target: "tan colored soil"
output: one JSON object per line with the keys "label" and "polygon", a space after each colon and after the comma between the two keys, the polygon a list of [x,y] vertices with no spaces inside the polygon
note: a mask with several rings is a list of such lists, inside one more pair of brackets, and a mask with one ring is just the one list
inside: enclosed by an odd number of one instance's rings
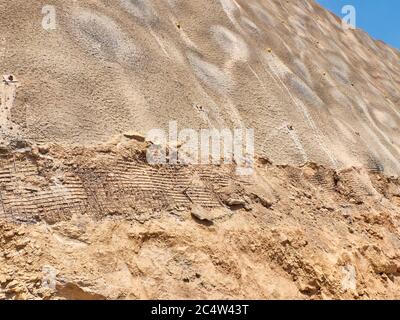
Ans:
{"label": "tan colored soil", "polygon": [[[400,298],[400,182],[399,101],[400,75],[399,52],[359,30],[343,30],[339,19],[310,0],[293,1],[233,0],[117,0],[51,1],[57,13],[56,30],[42,29],[42,8],[48,1],[0,1],[0,76],[13,74],[15,82],[0,84],[0,299],[195,299],[244,298],[345,299]],[[180,128],[251,128],[255,130],[257,160],[254,174],[248,177],[236,176],[235,165],[205,166],[149,166],[145,160],[146,143],[133,139],[153,128],[165,128],[171,120],[177,120]]]}

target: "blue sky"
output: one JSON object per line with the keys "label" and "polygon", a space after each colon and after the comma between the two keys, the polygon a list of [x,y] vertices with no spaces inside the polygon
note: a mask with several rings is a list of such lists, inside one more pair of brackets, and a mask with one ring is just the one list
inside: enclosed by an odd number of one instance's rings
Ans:
{"label": "blue sky", "polygon": [[345,5],[353,5],[356,9],[356,27],[367,31],[373,38],[381,40],[389,44],[393,47],[400,49],[400,0],[317,0],[317,2],[340,17],[344,16],[341,12],[342,7]]}

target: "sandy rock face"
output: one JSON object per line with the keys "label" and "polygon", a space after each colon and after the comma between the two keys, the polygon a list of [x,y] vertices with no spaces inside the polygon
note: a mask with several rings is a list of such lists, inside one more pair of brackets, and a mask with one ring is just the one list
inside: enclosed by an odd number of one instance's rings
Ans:
{"label": "sandy rock face", "polygon": [[[5,299],[209,299],[243,298],[272,299],[342,299],[399,298],[400,247],[399,230],[399,179],[358,168],[337,171],[311,163],[303,167],[278,166],[257,160],[253,176],[244,178],[236,175],[233,166],[181,167],[173,166],[156,169],[142,161],[140,146],[129,139],[126,144],[109,146],[106,152],[98,146],[91,148],[50,147],[46,156],[16,153],[7,157],[16,161],[16,172],[10,171],[9,182],[0,181],[5,188],[1,193],[3,203],[0,227],[0,296]],[[28,169],[33,173],[17,181],[18,172]],[[193,188],[193,175],[200,179]]]}
{"label": "sandy rock face", "polygon": [[[150,1],[132,0],[52,1],[51,8],[46,1],[0,1],[0,91],[0,299],[344,299],[400,298],[400,190],[399,99],[400,75],[399,52],[357,30],[343,30],[340,20],[311,0],[293,1],[233,0]],[[237,162],[195,166],[182,162],[164,165],[150,165],[145,150],[157,143],[147,137],[149,130],[170,128],[171,121],[181,130],[254,128],[255,157],[250,175],[239,175]],[[187,140],[179,138],[164,142],[169,158],[176,150],[191,157]]]}

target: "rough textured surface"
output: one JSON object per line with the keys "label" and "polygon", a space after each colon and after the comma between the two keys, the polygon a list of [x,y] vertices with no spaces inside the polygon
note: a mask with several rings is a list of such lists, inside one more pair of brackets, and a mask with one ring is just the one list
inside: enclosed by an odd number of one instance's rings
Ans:
{"label": "rough textured surface", "polygon": [[[1,179],[3,217],[0,227],[0,297],[5,298],[81,299],[232,298],[306,299],[335,298],[400,298],[400,216],[400,180],[355,167],[339,171],[310,163],[300,168],[273,165],[260,158],[253,176],[243,180],[233,174],[231,168],[212,167],[204,168],[180,167],[162,168],[157,172],[141,160],[143,149],[136,142],[124,141],[118,143],[86,148],[72,148],[50,147],[45,157],[38,152],[4,153],[3,158],[15,159],[16,169],[7,180]],[[36,174],[32,177],[22,173],[22,163]],[[119,176],[118,162],[123,158],[124,176]],[[171,181],[180,179],[183,183],[166,185],[165,176]],[[140,174],[127,168],[141,168]],[[8,188],[13,182],[19,187]]]}
{"label": "rough textured surface", "polygon": [[52,1],[57,13],[56,30],[48,31],[42,28],[42,8],[47,1],[3,1],[0,5],[0,72],[13,74],[21,81],[11,114],[14,127],[23,137],[46,142],[88,143],[108,140],[111,135],[128,130],[146,133],[149,129],[163,127],[171,120],[177,120],[181,128],[247,126],[255,129],[257,151],[277,163],[300,165],[310,161],[322,163],[338,169],[352,165],[363,165],[369,168],[383,168],[390,174],[399,174],[399,95],[400,75],[399,52],[382,43],[374,41],[361,30],[344,31],[338,18],[311,1],[213,0],[200,1],[130,0]]}
{"label": "rough textured surface", "polygon": [[[41,9],[48,1],[0,1],[0,74],[14,76],[15,83],[0,82],[0,299],[17,299],[272,298],[318,299],[335,298],[369,299],[374,298],[400,298],[400,268],[399,91],[400,81],[399,52],[382,43],[374,41],[360,30],[343,31],[339,19],[310,1],[210,0],[201,1],[157,0],[118,0],[52,1],[57,13],[57,29],[50,31],[43,30]],[[166,126],[170,120],[177,120],[181,128],[220,128],[249,127],[255,129],[257,153],[256,168],[252,177],[235,176],[235,165],[205,166],[151,166],[146,163],[144,135],[149,129]]]}

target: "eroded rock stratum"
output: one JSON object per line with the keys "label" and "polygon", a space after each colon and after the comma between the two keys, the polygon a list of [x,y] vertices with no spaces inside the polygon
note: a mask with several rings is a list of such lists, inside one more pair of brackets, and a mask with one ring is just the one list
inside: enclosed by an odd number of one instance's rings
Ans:
{"label": "eroded rock stratum", "polygon": [[400,179],[387,177],[383,173],[354,167],[339,172],[311,162],[301,167],[277,166],[258,158],[254,175],[249,177],[236,176],[232,166],[177,166],[154,168],[143,161],[143,144],[128,140],[89,148],[52,146],[40,151],[35,148],[25,152],[4,151],[2,155],[1,188],[1,294],[3,298],[65,298],[70,299],[141,298],[399,298],[399,235]]}

